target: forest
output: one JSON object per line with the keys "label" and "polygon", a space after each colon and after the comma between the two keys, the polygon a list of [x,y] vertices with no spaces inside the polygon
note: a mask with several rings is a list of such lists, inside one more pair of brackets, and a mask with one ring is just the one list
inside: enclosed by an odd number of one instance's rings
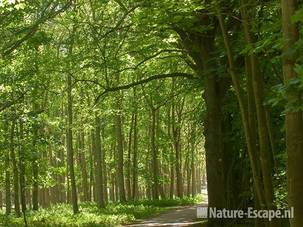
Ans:
{"label": "forest", "polygon": [[[193,226],[216,227],[303,227],[303,107],[303,1],[298,0],[5,0],[0,1],[0,226],[8,227],[65,226]],[[292,211],[292,216],[243,218],[197,217],[198,207],[232,210],[246,210],[252,207],[258,211]]]}

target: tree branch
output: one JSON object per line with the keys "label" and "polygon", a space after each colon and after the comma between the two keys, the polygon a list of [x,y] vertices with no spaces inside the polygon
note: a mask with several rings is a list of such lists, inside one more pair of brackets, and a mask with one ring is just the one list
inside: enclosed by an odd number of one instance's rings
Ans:
{"label": "tree branch", "polygon": [[163,53],[180,52],[178,53],[186,52],[185,50],[179,49],[165,49],[161,50],[150,56],[148,56],[140,62],[134,66],[132,67],[127,67],[120,70],[115,73],[120,73],[124,71],[131,70],[135,70],[137,69],[146,62],[153,59],[157,57]]}
{"label": "tree branch", "polygon": [[114,0],[123,10],[127,12],[127,9],[125,5],[119,0]]}
{"label": "tree branch", "polygon": [[135,6],[133,7],[127,11],[125,13],[122,17],[117,23],[117,24],[104,34],[100,36],[102,37],[98,37],[98,39],[103,39],[105,38],[112,33],[118,30],[128,16],[130,14],[138,8],[140,6]]}
{"label": "tree branch", "polygon": [[152,81],[155,80],[169,78],[178,77],[182,77],[193,80],[193,79],[197,79],[194,75],[186,73],[182,73],[176,72],[178,73],[161,74],[152,76],[148,78],[144,79],[125,85],[118,86],[116,87],[112,87],[106,88],[104,92],[99,95],[95,101],[95,105],[99,102],[101,97],[106,94],[110,92],[120,91],[121,90],[125,90],[134,87],[138,85],[144,84]]}
{"label": "tree branch", "polygon": [[24,93],[23,93],[17,98],[15,100],[9,101],[6,102],[1,104],[0,107],[0,112],[1,112],[20,102],[24,97],[26,93],[25,91]]}
{"label": "tree branch", "polygon": [[52,6],[51,10],[55,10],[44,17],[45,12],[50,5],[50,4],[46,6],[42,13],[43,16],[34,23],[34,24],[27,28],[28,32],[21,38],[2,50],[2,57],[5,57],[12,53],[12,52],[20,46],[26,41],[29,39],[37,32],[40,25],[46,22],[46,21],[55,17],[59,14],[65,11],[72,3],[72,1],[68,1],[63,7],[57,10],[54,9],[59,5]]}

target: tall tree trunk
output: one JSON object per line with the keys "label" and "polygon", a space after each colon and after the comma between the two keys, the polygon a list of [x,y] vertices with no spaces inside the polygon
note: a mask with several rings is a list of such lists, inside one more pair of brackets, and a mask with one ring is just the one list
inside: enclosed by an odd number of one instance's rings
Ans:
{"label": "tall tree trunk", "polygon": [[75,175],[74,166],[74,159],[73,140],[72,127],[73,121],[72,92],[72,77],[70,73],[68,73],[67,76],[67,128],[67,137],[66,135],[67,142],[66,140],[67,146],[67,155],[68,169],[71,188],[71,200],[74,214],[75,214],[79,213],[78,200],[77,192]]}
{"label": "tall tree trunk", "polygon": [[[65,173],[61,173],[58,177],[58,191],[59,195],[58,195],[60,204],[61,203],[65,203],[67,202],[66,189],[65,191],[66,178]],[[63,148],[62,147],[59,151],[59,157],[58,166],[62,168],[65,168],[65,153]],[[62,140],[62,144],[65,144],[66,142],[65,135],[63,135],[61,139]]]}
{"label": "tall tree trunk", "polygon": [[[124,179],[124,152],[123,141],[124,141],[123,137],[122,118],[121,113],[119,112],[116,117],[116,128],[117,148],[117,159],[118,165],[117,176],[118,174],[117,182],[118,180],[119,198],[121,202],[127,201],[126,200],[125,192]],[[122,99],[120,92],[118,95],[117,102],[119,109],[121,111]]]}
{"label": "tall tree trunk", "polygon": [[220,26],[222,33],[225,46],[227,54],[228,63],[230,68],[229,71],[233,84],[240,109],[241,118],[242,124],[244,128],[245,135],[247,147],[250,159],[250,162],[252,170],[254,187],[256,191],[257,197],[260,202],[261,206],[265,206],[266,202],[265,201],[264,190],[262,184],[262,179],[259,173],[258,164],[258,160],[256,150],[254,150],[255,147],[252,140],[252,132],[249,126],[248,113],[246,109],[241,87],[240,86],[240,82],[235,72],[234,64],[230,45],[229,40],[225,26],[225,24],[222,16],[218,8],[218,14],[217,14]]}
{"label": "tall tree trunk", "polygon": [[156,142],[156,148],[158,155],[158,173],[159,171],[158,178],[158,192],[160,197],[161,195],[161,199],[165,199],[166,197],[164,190],[164,185],[165,187],[163,180],[161,183],[160,181],[161,177],[164,177],[165,173],[164,157],[163,152],[164,154],[163,150],[160,154],[159,144],[159,140],[161,137],[161,117],[160,119],[161,114],[160,109],[161,111],[161,105],[157,107],[156,116],[156,130],[155,134]]}
{"label": "tall tree trunk", "polygon": [[[181,140],[180,142],[181,137],[180,132],[181,134],[181,120],[178,112],[176,108],[176,104],[174,100],[173,102],[172,107],[172,134],[174,143],[175,157],[175,162],[176,180],[177,196],[180,198],[184,197],[183,196],[183,188],[182,171],[181,152]],[[173,78],[173,91],[175,88],[175,81]]]}
{"label": "tall tree trunk", "polygon": [[[67,195],[65,187],[66,183],[66,174],[68,174],[67,171],[63,171],[65,172],[59,174],[57,179],[58,179],[57,189],[58,193],[58,202],[62,203],[66,203],[67,201]],[[58,167],[59,167],[66,170],[66,164],[65,166],[66,160],[65,149],[63,148],[67,147],[66,144],[66,134],[62,134],[60,139],[63,146],[58,150],[59,156],[59,160],[58,158],[57,163]],[[66,115],[63,101],[62,100],[61,109],[61,119],[64,119]]]}
{"label": "tall tree trunk", "polygon": [[138,160],[138,126],[137,128],[138,117],[137,110],[134,114],[134,123],[133,128],[134,126],[133,151],[133,159],[132,161],[133,167],[132,180],[133,178],[132,185],[132,192],[133,192],[132,196],[133,200],[139,199],[138,198]]}
{"label": "tall tree trunk", "polygon": [[24,221],[25,226],[27,227],[26,208],[27,210],[26,203],[26,188],[25,169],[25,150],[23,144],[24,146],[24,134],[23,123],[22,119],[20,119],[19,124],[19,145],[18,149],[19,157],[19,177],[20,193],[21,207],[23,215]]}
{"label": "tall tree trunk", "polygon": [[152,197],[154,200],[158,200],[159,198],[159,190],[158,192],[159,186],[159,167],[158,156],[158,152],[156,144],[156,109],[153,108],[151,111],[152,115],[151,128],[151,136],[150,134],[151,142],[151,157],[152,163],[151,163],[153,179],[152,186]]}
{"label": "tall tree trunk", "polygon": [[[224,184],[223,186],[224,179],[223,164],[221,160],[223,156],[222,139],[222,132],[221,99],[219,91],[218,93],[219,86],[217,82],[217,77],[213,75],[206,75],[205,82],[205,100],[207,108],[205,127],[205,138],[206,162],[207,176],[208,196],[209,206],[212,207],[222,208],[225,207]],[[211,220],[210,226],[221,226],[223,221],[215,220],[213,221]],[[199,175],[197,185],[199,185],[201,174],[200,168],[198,171]],[[200,192],[202,188],[198,188],[198,192]],[[203,68],[207,71],[206,67]]]}
{"label": "tall tree trunk", "polygon": [[[108,176],[107,176],[106,159],[106,149],[103,149],[101,146],[102,152],[101,161],[102,169],[103,175],[102,173],[103,179],[103,193],[104,197],[103,197],[105,205],[108,203],[108,191],[107,182]],[[103,127],[101,129],[102,133],[101,138],[105,138],[105,134],[106,136],[104,129],[105,131],[104,124]],[[102,142],[101,143],[102,145]]]}
{"label": "tall tree trunk", "polygon": [[[294,218],[290,220],[291,227],[299,227],[303,226],[303,220],[302,216],[303,212],[303,198],[302,194],[303,182],[303,173],[302,169],[303,157],[303,116],[301,110],[288,109],[286,115],[286,143],[288,159],[287,158],[288,168],[288,193],[289,207],[294,207]],[[295,13],[297,9],[297,0],[282,0],[282,16],[283,34],[285,41],[283,61],[283,71],[285,84],[287,85],[294,79],[298,77],[295,71],[296,56],[294,55],[295,44],[299,38],[298,26],[292,21],[292,17]],[[287,95],[288,104],[291,105],[295,104],[300,106],[302,103],[302,92],[298,92],[293,88]]]}
{"label": "tall tree trunk", "polygon": [[5,148],[6,146],[5,153],[5,199],[6,215],[9,215],[11,212],[11,183],[10,176],[11,178],[10,169],[10,161],[9,144],[8,139],[9,135],[8,122],[5,122],[4,124],[5,142]]}
{"label": "tall tree trunk", "polygon": [[175,179],[174,168],[175,170],[174,161],[174,153],[173,155],[174,148],[172,136],[172,126],[171,106],[170,106],[167,111],[168,124],[167,125],[167,133],[170,138],[171,150],[169,160],[169,170],[170,180],[169,191],[169,195],[170,199],[172,199],[174,198],[175,190]]}
{"label": "tall tree trunk", "polygon": [[96,114],[95,121],[95,140],[96,148],[94,156],[95,154],[95,161],[96,165],[95,174],[95,181],[96,187],[95,185],[96,195],[96,201],[98,208],[102,208],[105,207],[104,196],[104,189],[103,191],[104,184],[103,180],[102,161],[102,156],[103,158],[101,143],[101,134],[100,117],[97,115]]}
{"label": "tall tree trunk", "polygon": [[0,191],[0,210],[4,209],[3,208],[3,191]]}
{"label": "tall tree trunk", "polygon": [[[258,130],[260,151],[261,167],[263,179],[265,198],[267,209],[272,209],[275,207],[274,202],[274,194],[272,178],[272,171],[273,173],[271,158],[271,154],[269,136],[267,125],[266,111],[263,104],[264,100],[264,83],[262,74],[260,73],[258,61],[256,54],[250,54],[249,58],[251,66],[252,84],[255,102],[256,108],[258,126]],[[248,2],[246,0],[242,0],[241,5],[244,31],[246,42],[250,45],[254,45],[253,37],[250,31],[250,25],[248,19],[248,13],[245,6],[248,6]]]}
{"label": "tall tree trunk", "polygon": [[189,152],[190,150],[189,148],[187,151],[185,162],[185,168],[187,180],[186,179],[186,184],[187,188],[186,193],[187,196],[190,196],[191,192],[191,172],[190,157],[189,158],[190,154]]}
{"label": "tall tree trunk", "polygon": [[[33,149],[32,168],[33,177],[32,194],[32,206],[33,210],[37,211],[38,209],[38,189],[39,191],[38,184],[38,155],[37,146],[38,130],[38,126],[35,124],[34,123],[33,130]],[[34,110],[35,112],[38,108],[37,104],[34,103]]]}
{"label": "tall tree trunk", "polygon": [[132,165],[131,160],[132,152],[133,136],[134,118],[134,112],[131,117],[130,128],[129,132],[128,145],[127,163],[127,177],[126,181],[127,191],[127,197],[128,199],[132,199],[132,195],[131,180],[131,167],[132,169],[131,163]]}
{"label": "tall tree trunk", "polygon": [[10,154],[12,162],[13,168],[13,175],[14,193],[14,206],[16,214],[19,218],[21,216],[20,209],[20,203],[19,184],[19,172],[16,158],[15,149],[15,142],[14,138],[15,134],[15,128],[16,122],[14,121],[13,120],[11,125],[10,144]]}
{"label": "tall tree trunk", "polygon": [[[176,29],[182,41],[183,46],[194,60],[197,66],[193,68],[201,79],[201,82],[204,86],[204,92],[203,96],[206,106],[206,116],[204,120],[205,149],[206,153],[206,168],[207,176],[208,202],[210,207],[224,208],[226,204],[224,182],[223,161],[223,144],[222,121],[222,98],[226,92],[221,85],[224,81],[218,75],[214,74],[212,69],[217,67],[212,59],[212,55],[214,48],[215,29],[206,32],[202,34],[189,31],[185,31],[181,29]],[[212,20],[208,14],[201,14],[198,19],[201,26],[209,26],[213,27]],[[208,226],[211,227],[224,226],[224,220],[210,219],[208,221]],[[200,169],[196,166],[196,181],[197,191],[201,192],[201,181],[200,176],[202,176]]]}
{"label": "tall tree trunk", "polygon": [[190,152],[191,158],[190,156],[191,170],[191,175],[192,179],[191,180],[192,184],[191,191],[191,195],[194,197],[196,194],[196,173],[195,164],[196,166],[195,159],[196,161],[195,152],[195,146],[196,134],[196,130],[195,125],[192,125],[191,128],[191,135],[190,148],[191,154]]}
{"label": "tall tree trunk", "polygon": [[80,132],[79,135],[78,139],[79,141],[79,151],[78,149],[79,155],[79,161],[81,170],[82,182],[82,186],[83,196],[82,200],[85,201],[90,201],[89,196],[89,185],[88,180],[87,167],[85,153],[85,137],[84,132]]}
{"label": "tall tree trunk", "polygon": [[110,178],[111,182],[110,183],[111,185],[110,198],[111,201],[114,202],[116,201],[115,194],[115,182],[114,178],[115,180],[114,174],[111,174]]}
{"label": "tall tree trunk", "polygon": [[91,143],[90,151],[90,155],[89,164],[90,162],[89,176],[90,180],[89,181],[89,187],[90,201],[95,201],[95,191],[94,193],[95,181],[94,170],[95,168],[94,161],[93,157],[95,153],[95,136],[94,131],[92,128],[90,135],[90,145]]}

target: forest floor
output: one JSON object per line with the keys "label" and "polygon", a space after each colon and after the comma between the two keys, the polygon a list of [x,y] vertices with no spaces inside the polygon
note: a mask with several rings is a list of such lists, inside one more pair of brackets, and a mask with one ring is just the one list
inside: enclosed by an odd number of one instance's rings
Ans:
{"label": "forest floor", "polygon": [[206,206],[207,206],[207,192],[205,188],[202,193],[203,199],[203,203],[195,205],[170,207],[169,210],[156,216],[150,218],[138,220],[137,219],[135,223],[125,226],[132,227],[142,227],[147,226],[145,227],[151,226],[149,227],[172,226],[202,226],[203,221],[199,220],[197,220],[197,207]]}
{"label": "forest floor", "polygon": [[[195,211],[194,206],[205,200],[199,195],[196,197],[185,197],[182,199],[170,199],[153,201],[151,200],[146,200],[123,203],[109,203],[105,208],[100,209],[93,203],[80,203],[80,213],[76,215],[73,214],[71,205],[65,204],[58,204],[46,209],[41,209],[38,211],[28,211],[26,214],[28,226],[33,227],[83,227],[97,227],[120,226],[124,223],[139,223],[138,220],[146,220],[152,217],[164,215],[163,219],[168,218],[167,214],[171,213],[171,219],[173,220],[175,216],[173,213],[179,211],[183,214],[184,220],[188,220],[189,216],[195,215]],[[22,217],[17,218],[14,214],[8,215],[4,215],[4,210],[0,210],[0,227],[20,227],[24,226],[24,221]],[[140,225],[143,226],[150,226],[148,225]]]}

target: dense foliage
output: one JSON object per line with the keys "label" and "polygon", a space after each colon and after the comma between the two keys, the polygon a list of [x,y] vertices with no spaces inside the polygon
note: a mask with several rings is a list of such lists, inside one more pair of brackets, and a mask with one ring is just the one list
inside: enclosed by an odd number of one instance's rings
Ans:
{"label": "dense foliage", "polygon": [[[107,224],[105,215],[112,209],[108,204],[131,202],[146,211],[144,205],[135,203],[139,200],[164,201],[196,196],[207,182],[209,207],[234,209],[254,206],[259,209],[272,209],[294,207],[296,216],[289,222],[292,227],[302,227],[303,198],[301,192],[303,185],[303,130],[302,97],[303,79],[301,23],[303,16],[301,2],[294,0],[273,0],[265,1],[241,0],[237,1],[211,0],[162,1],[80,0],[10,1],[2,0],[0,4],[0,120],[0,170],[0,204],[7,215],[14,213],[19,218],[22,214],[26,225],[26,213],[46,208],[33,215],[29,215],[29,222],[33,222],[35,217],[51,219],[52,210],[57,207],[60,216],[67,212],[73,217],[66,204],[71,204],[75,214],[97,216],[97,223]],[[209,227],[235,225],[235,220],[209,220]],[[256,220],[255,225],[275,227],[280,225],[279,221]],[[120,210],[110,213],[123,215],[133,209],[127,206]],[[81,207],[78,202],[85,203],[95,202],[97,206]],[[138,216],[126,215],[124,220],[130,221]]]}

